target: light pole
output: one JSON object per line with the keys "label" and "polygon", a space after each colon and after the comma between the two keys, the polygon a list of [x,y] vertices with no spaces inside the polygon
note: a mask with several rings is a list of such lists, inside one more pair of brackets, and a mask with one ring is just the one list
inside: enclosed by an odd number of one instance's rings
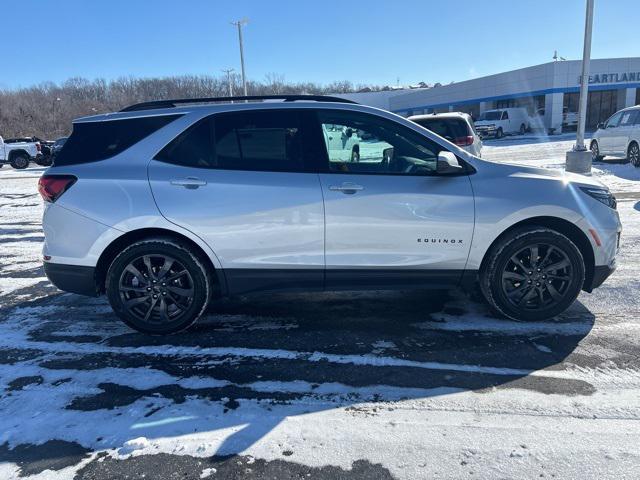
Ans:
{"label": "light pole", "polygon": [[52,120],[54,137],[57,133],[58,129],[57,130],[56,119],[56,104],[61,101],[61,98],[57,97],[52,101]]}
{"label": "light pole", "polygon": [[247,84],[246,79],[244,57],[243,46],[242,27],[248,23],[247,19],[242,19],[231,23],[236,26],[237,26],[238,32],[239,43],[241,64],[241,70],[243,86],[244,96],[247,96]]}
{"label": "light pole", "polygon": [[233,67],[230,69],[224,69],[221,71],[225,72],[227,76],[228,86],[229,97],[233,97],[233,88],[231,79],[231,75],[234,71]]}
{"label": "light pole", "polygon": [[586,11],[584,41],[581,78],[580,79],[580,88],[578,120],[576,144],[574,146],[572,151],[567,152],[566,157],[566,170],[571,172],[580,173],[591,173],[592,156],[591,152],[586,148],[584,140],[588,94],[592,32],[594,4],[594,0],[586,0]]}

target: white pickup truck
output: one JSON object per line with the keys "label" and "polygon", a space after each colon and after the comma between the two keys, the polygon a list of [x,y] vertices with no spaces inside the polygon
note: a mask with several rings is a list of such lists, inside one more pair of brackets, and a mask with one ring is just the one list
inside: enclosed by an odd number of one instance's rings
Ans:
{"label": "white pickup truck", "polygon": [[24,169],[29,166],[29,162],[36,159],[40,151],[40,146],[39,142],[19,141],[5,142],[0,135],[0,169],[7,163],[16,169]]}

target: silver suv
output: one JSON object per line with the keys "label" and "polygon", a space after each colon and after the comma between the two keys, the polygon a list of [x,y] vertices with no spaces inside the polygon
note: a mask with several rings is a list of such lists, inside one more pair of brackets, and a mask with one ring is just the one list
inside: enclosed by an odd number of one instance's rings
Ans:
{"label": "silver suv", "polygon": [[[117,113],[76,119],[72,134],[38,185],[44,200],[44,268],[49,279],[62,290],[93,296],[105,293],[117,315],[132,328],[152,334],[174,333],[193,324],[213,298],[259,291],[349,289],[479,287],[497,312],[513,319],[540,320],[563,312],[582,290],[592,291],[614,270],[621,228],[614,198],[605,186],[590,178],[553,171],[484,161],[416,124],[391,113],[331,97],[286,96],[257,98],[174,100],[133,105]],[[353,142],[344,141],[344,151],[328,142],[330,134],[358,136],[360,146],[368,151],[353,158]]]}

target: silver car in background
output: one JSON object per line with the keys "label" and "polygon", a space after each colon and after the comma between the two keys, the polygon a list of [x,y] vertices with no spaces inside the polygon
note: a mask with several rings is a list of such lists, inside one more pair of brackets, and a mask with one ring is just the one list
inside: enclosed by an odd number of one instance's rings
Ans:
{"label": "silver car in background", "polygon": [[[226,99],[170,100],[134,105],[120,112],[77,119],[66,143],[40,181],[39,190],[45,201],[43,258],[46,276],[62,290],[93,296],[105,293],[117,315],[132,328],[151,334],[168,334],[191,326],[214,298],[261,291],[410,288],[480,288],[490,305],[501,315],[522,320],[540,320],[558,315],[571,305],[581,290],[592,291],[614,270],[621,226],[612,193],[595,179],[543,169],[485,161],[411,121],[382,110],[331,97],[285,96],[281,97],[240,97],[235,104]],[[346,140],[357,134],[359,145],[367,144],[366,162],[352,157],[354,143]],[[329,142],[329,134],[344,135],[344,151]]]}
{"label": "silver car in background", "polygon": [[482,145],[482,141],[475,128],[474,122],[472,118],[469,114],[460,112],[451,112],[447,113],[442,113],[410,116],[408,119],[433,132],[467,151],[471,154],[481,158]]}
{"label": "silver car in background", "polygon": [[590,147],[594,160],[598,161],[603,159],[606,156],[611,156],[619,158],[627,158],[632,165],[636,167],[640,167],[640,106],[634,106],[617,112],[603,123],[599,124],[591,142]]}

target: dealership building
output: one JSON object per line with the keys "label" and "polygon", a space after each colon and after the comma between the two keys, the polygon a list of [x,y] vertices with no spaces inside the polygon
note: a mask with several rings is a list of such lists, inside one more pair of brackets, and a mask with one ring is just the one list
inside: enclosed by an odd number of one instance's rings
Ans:
{"label": "dealership building", "polygon": [[[561,133],[563,111],[578,112],[579,80],[581,72],[581,60],[571,61],[557,61],[451,84],[429,88],[407,89],[376,92],[367,92],[342,95],[361,103],[385,109],[405,116],[435,112],[460,111],[470,113],[475,119],[484,111],[497,108],[526,107],[530,114],[543,114],[545,127]],[[616,111],[625,107],[640,104],[640,58],[597,59],[591,60],[587,112],[587,128],[592,129],[600,122],[605,120]]]}

